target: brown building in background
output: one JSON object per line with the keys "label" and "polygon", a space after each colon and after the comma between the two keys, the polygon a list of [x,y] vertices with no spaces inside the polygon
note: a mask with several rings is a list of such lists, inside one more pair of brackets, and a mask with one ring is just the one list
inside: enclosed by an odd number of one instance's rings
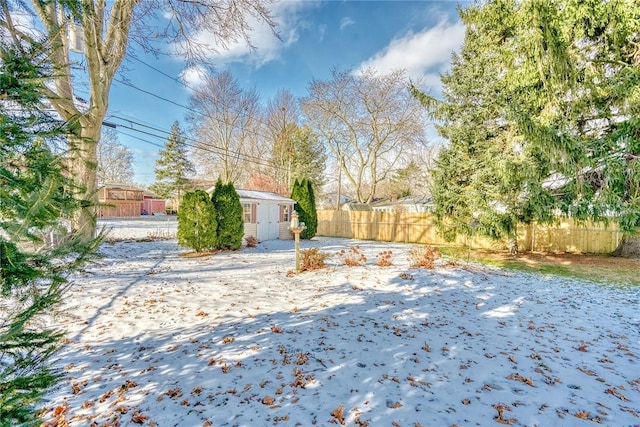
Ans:
{"label": "brown building in background", "polygon": [[105,184],[98,189],[99,204],[98,209],[98,218],[103,217],[107,218],[122,217],[137,217],[141,215],[150,215],[158,213],[165,214],[165,200],[161,199],[156,199],[154,195],[144,190],[130,185],[122,184]]}

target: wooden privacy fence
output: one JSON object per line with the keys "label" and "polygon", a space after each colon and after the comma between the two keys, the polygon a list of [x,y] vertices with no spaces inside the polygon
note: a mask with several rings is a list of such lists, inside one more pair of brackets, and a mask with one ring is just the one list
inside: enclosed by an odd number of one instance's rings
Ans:
{"label": "wooden privacy fence", "polygon": [[[471,246],[477,249],[506,249],[506,241],[495,241],[482,236],[474,236],[470,239],[460,235],[454,242],[446,242],[437,232],[433,215],[428,213],[322,210],[318,212],[318,225],[317,236],[341,237],[368,240],[445,245]],[[518,235],[518,246],[520,250],[596,253],[610,253],[617,247],[623,235],[617,228],[596,224],[577,225],[571,219],[563,219],[557,226],[546,226],[535,224],[521,226]]]}

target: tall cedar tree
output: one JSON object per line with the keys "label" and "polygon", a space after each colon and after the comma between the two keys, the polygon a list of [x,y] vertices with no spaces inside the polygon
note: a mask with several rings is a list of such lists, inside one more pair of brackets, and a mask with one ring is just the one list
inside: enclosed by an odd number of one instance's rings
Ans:
{"label": "tall cedar tree", "polygon": [[[536,1],[494,0],[462,10],[468,30],[494,37],[476,55],[491,53],[496,57],[494,67],[502,84],[494,87],[492,96],[505,107],[503,112],[487,114],[481,125],[493,123],[504,129],[510,128],[513,138],[521,138],[520,151],[528,156],[534,167],[517,171],[527,184],[518,195],[518,200],[529,199],[523,218],[546,219],[559,213],[578,220],[615,221],[626,235],[616,253],[629,256],[640,256],[640,95],[640,3],[634,0],[562,0]],[[476,167],[449,150],[440,162],[443,184],[453,182],[451,202],[441,205],[443,210],[470,211],[467,194],[455,190],[456,185],[469,186]],[[478,165],[490,171],[503,160],[496,156],[498,160]],[[468,99],[475,101],[475,85],[470,85],[467,92]],[[441,108],[431,99],[418,95],[437,111]],[[512,183],[509,175],[490,173],[497,178]],[[452,118],[463,124],[465,109]],[[492,145],[496,154],[509,152]],[[473,110],[482,110],[483,105],[471,104]]]}
{"label": "tall cedar tree", "polygon": [[[155,171],[156,181],[150,186],[150,190],[159,196],[165,198],[171,198],[179,202],[185,192],[189,190],[189,181],[188,177],[196,171],[188,156],[186,142],[183,132],[180,127],[177,121],[172,124],[171,132],[164,149],[159,151],[159,157],[156,161]],[[174,205],[174,209],[180,207]]]}
{"label": "tall cedar tree", "polygon": [[305,223],[306,228],[301,234],[301,238],[306,239],[310,239],[315,236],[317,229],[317,215],[315,203],[315,195],[311,181],[306,178],[301,181],[296,180],[294,183],[291,198],[296,201],[295,209],[299,216],[299,221]]}
{"label": "tall cedar tree", "polygon": [[536,222],[549,222],[554,219],[551,214],[557,203],[550,189],[543,186],[543,181],[550,173],[548,156],[524,139],[522,131],[511,121],[511,105],[516,94],[510,93],[506,81],[504,58],[512,46],[513,28],[518,25],[509,8],[502,7],[509,1],[498,4],[475,5],[459,11],[467,30],[461,53],[453,55],[451,71],[442,76],[444,100],[436,104],[435,115],[439,120],[438,132],[449,141],[449,145],[439,153],[433,173],[434,212],[439,230],[448,239],[454,239],[459,234],[479,233],[496,239],[506,239],[511,252],[517,252],[518,225]]}
{"label": "tall cedar tree", "polygon": [[65,161],[51,149],[68,132],[68,128],[41,111],[39,86],[44,72],[31,62],[31,52],[38,52],[43,46],[32,46],[29,50],[17,52],[0,45],[0,103],[4,104],[0,110],[0,426],[29,425],[40,425],[36,413],[42,397],[61,377],[60,371],[48,365],[50,357],[59,347],[59,342],[63,332],[50,326],[51,314],[62,299],[64,290],[68,287],[67,276],[92,258],[100,239],[82,240],[77,233],[69,233],[65,223],[76,211],[90,204],[75,199],[71,196],[75,190],[64,166]]}
{"label": "tall cedar tree", "polygon": [[216,184],[211,199],[215,208],[217,216],[217,248],[224,249],[237,250],[241,248],[244,233],[243,210],[238,194],[231,182],[225,184],[219,179]]}
{"label": "tall cedar tree", "polygon": [[217,241],[217,217],[215,208],[209,197],[208,193],[202,190],[197,190],[193,192],[188,192],[183,196],[180,209],[177,216],[178,222],[177,236],[179,245],[193,249],[197,252],[201,252],[215,248]]}
{"label": "tall cedar tree", "polygon": [[513,52],[507,58],[519,58],[518,67],[509,67],[506,76],[507,84],[517,96],[512,104],[514,123],[520,128],[532,145],[549,154],[562,193],[560,210],[579,220],[614,221],[626,235],[617,254],[640,257],[640,30],[640,2],[633,0],[551,0],[544,2],[529,0],[509,5],[520,25],[513,30]]}

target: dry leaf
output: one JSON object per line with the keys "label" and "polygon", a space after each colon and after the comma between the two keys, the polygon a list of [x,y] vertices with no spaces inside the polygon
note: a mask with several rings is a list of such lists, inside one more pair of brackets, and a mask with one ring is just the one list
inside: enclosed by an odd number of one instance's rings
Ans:
{"label": "dry leaf", "polygon": [[182,395],[182,390],[180,387],[176,387],[176,388],[168,390],[168,391],[164,393],[171,398],[175,399],[181,397]]}
{"label": "dry leaf", "polygon": [[143,424],[149,417],[144,415],[138,410],[134,412],[134,413],[132,416],[131,421],[138,424]]}
{"label": "dry leaf", "polygon": [[590,413],[586,411],[580,411],[576,413],[573,415],[577,418],[583,419],[587,420],[590,419]]}
{"label": "dry leaf", "polygon": [[344,411],[344,407],[345,406],[341,405],[340,406],[333,410],[330,415],[334,418],[334,420],[341,424],[341,425],[345,425]]}
{"label": "dry leaf", "polygon": [[614,387],[610,388],[608,388],[605,392],[605,393],[610,394],[618,398],[623,401],[628,401],[628,399],[618,390]]}

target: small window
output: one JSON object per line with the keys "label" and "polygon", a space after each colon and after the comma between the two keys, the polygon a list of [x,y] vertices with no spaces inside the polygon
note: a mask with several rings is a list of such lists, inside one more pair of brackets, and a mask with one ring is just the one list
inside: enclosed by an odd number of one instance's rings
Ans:
{"label": "small window", "polygon": [[251,204],[247,203],[243,203],[243,221],[246,223],[251,223],[252,221],[252,211]]}
{"label": "small window", "polygon": [[290,220],[290,210],[291,206],[289,205],[281,205],[280,210],[281,208],[281,213],[280,218],[281,216],[281,221],[279,222],[289,222]]}

